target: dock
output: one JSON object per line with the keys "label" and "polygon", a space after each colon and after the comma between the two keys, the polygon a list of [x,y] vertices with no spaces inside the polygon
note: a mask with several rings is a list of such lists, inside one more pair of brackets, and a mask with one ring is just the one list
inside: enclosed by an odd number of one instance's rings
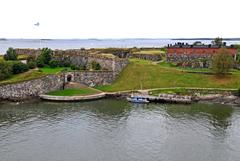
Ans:
{"label": "dock", "polygon": [[167,94],[159,94],[159,96],[143,95],[141,95],[141,97],[145,98],[150,102],[155,102],[168,103],[172,103],[187,104],[191,104],[192,102],[193,101],[191,96],[183,96],[179,95]]}

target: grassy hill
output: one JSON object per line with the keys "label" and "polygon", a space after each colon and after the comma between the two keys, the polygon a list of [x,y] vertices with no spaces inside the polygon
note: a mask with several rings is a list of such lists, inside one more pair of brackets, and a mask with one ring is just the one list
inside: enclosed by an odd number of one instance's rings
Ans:
{"label": "grassy hill", "polygon": [[188,87],[211,88],[240,88],[240,71],[234,71],[230,74],[225,76],[217,76],[212,74],[190,73],[194,70],[190,69],[183,69],[175,67],[172,67],[163,63],[155,64],[153,62],[142,60],[135,59],[131,59],[129,64],[123,71],[118,78],[112,85],[96,87],[100,90],[107,91],[119,91],[128,90],[141,89],[141,83],[143,89],[157,88],[180,87]]}

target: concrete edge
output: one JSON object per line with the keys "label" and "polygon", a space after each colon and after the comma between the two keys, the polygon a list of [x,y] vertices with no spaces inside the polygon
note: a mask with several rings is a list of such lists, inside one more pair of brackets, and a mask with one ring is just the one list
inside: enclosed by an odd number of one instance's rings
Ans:
{"label": "concrete edge", "polygon": [[104,93],[100,93],[98,94],[91,95],[79,96],[58,96],[46,95],[44,94],[39,96],[40,98],[44,100],[55,101],[81,101],[94,100],[103,98],[107,95]]}

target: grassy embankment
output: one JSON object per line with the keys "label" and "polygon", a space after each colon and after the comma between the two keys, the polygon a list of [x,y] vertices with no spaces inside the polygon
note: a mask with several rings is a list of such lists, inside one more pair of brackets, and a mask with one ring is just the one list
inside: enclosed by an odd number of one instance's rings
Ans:
{"label": "grassy embankment", "polygon": [[87,88],[74,89],[70,89],[60,90],[52,92],[49,92],[48,95],[59,96],[78,96],[91,95],[100,93],[100,91],[90,88],[89,88],[85,87]]}
{"label": "grassy embankment", "polygon": [[135,52],[132,53],[135,54],[150,54],[154,55],[157,54],[155,55],[161,54],[165,54],[165,52],[163,50],[159,49],[153,49],[155,50],[152,49],[150,50],[143,50]]}
{"label": "grassy embankment", "polygon": [[47,67],[42,67],[44,68],[40,68],[40,71],[45,74],[56,74],[66,69],[67,70],[71,70],[71,68],[69,67],[57,67],[53,68]]}
{"label": "grassy embankment", "polygon": [[13,75],[7,79],[2,81],[0,81],[0,85],[5,84],[11,84],[25,81],[34,79],[39,78],[48,75],[38,70],[31,70],[29,71],[24,73]]}
{"label": "grassy embankment", "polygon": [[166,63],[155,64],[149,61],[135,59],[131,59],[129,64],[123,71],[119,76],[119,77],[112,85],[104,86],[97,87],[97,89],[104,91],[113,92],[117,91],[132,90],[141,89],[141,84],[143,89],[162,88],[181,87],[185,87],[208,88],[240,88],[240,71],[232,71],[231,74],[224,76],[217,76],[212,74],[194,73],[190,72],[197,71],[199,72],[204,71],[209,72],[209,69],[201,69],[197,70],[191,69],[185,69],[172,66]]}
{"label": "grassy embankment", "polygon": [[21,82],[30,80],[40,78],[47,75],[52,74],[56,74],[65,69],[69,70],[71,68],[61,67],[51,68],[49,67],[45,67],[43,68],[30,70],[30,71],[24,73],[13,75],[7,79],[2,81],[0,81],[0,85],[3,84],[9,84]]}

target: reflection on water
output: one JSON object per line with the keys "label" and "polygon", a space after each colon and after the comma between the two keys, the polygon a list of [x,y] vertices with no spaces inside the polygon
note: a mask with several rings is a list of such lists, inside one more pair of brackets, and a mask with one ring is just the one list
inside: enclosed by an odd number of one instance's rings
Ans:
{"label": "reflection on water", "polygon": [[180,161],[191,160],[198,161],[202,160],[207,161],[227,161],[225,160],[237,161],[240,157],[240,108],[231,106],[206,104],[178,105],[153,104],[145,105],[132,104],[122,100],[106,99],[91,102],[67,103],[42,102],[14,103],[0,103],[0,160],[7,161],[19,160],[19,161],[72,160],[96,161],[101,160],[108,161],[117,160],[146,161],[167,160]]}

